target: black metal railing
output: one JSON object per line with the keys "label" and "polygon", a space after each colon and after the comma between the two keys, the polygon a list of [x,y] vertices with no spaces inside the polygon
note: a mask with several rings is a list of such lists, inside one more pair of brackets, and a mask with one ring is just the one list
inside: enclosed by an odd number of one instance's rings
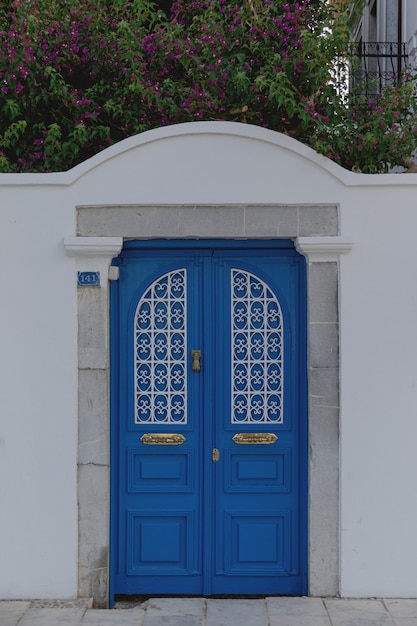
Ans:
{"label": "black metal railing", "polygon": [[359,42],[351,44],[350,49],[351,66],[350,87],[370,96],[379,94],[383,87],[388,84],[396,84],[406,68],[408,64],[408,57],[405,43],[391,42]]}

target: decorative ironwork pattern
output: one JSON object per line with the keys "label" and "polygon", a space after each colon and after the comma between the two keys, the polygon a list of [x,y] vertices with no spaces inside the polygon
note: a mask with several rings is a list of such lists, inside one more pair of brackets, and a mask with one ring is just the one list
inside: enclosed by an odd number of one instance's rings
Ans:
{"label": "decorative ironwork pattern", "polygon": [[408,66],[408,62],[407,45],[402,42],[364,42],[363,41],[350,43],[351,71],[351,88],[359,93],[374,96],[380,93],[385,85],[390,84],[397,84],[403,72]]}
{"label": "decorative ironwork pattern", "polygon": [[232,354],[231,358],[232,376],[232,423],[283,423],[283,324],[281,307],[276,297],[265,283],[253,274],[242,270],[232,269],[231,309],[232,317]]}
{"label": "decorative ironwork pattern", "polygon": [[186,362],[187,349],[186,342],[186,269],[179,269],[163,275],[151,284],[139,301],[135,316],[135,423],[187,423],[186,391],[187,385]]}

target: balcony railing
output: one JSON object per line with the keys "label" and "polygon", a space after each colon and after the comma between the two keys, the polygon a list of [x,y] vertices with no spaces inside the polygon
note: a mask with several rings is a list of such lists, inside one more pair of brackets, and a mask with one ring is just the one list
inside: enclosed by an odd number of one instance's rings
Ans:
{"label": "balcony railing", "polygon": [[370,96],[380,93],[383,87],[388,84],[395,84],[398,80],[408,64],[408,57],[405,43],[391,42],[362,42],[358,43],[352,43],[350,49],[350,56],[352,60],[351,79],[351,88],[355,89]]}

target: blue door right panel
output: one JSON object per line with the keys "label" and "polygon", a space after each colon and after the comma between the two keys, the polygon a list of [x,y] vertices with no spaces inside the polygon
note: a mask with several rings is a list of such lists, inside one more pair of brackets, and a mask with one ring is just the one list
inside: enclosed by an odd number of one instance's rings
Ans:
{"label": "blue door right panel", "polygon": [[169,250],[132,241],[118,259],[120,278],[112,293],[113,447],[112,584],[113,594],[306,594],[306,514],[305,293],[304,260],[287,244],[280,249],[263,246],[237,249],[235,244],[224,245],[193,242],[193,247],[174,243]]}

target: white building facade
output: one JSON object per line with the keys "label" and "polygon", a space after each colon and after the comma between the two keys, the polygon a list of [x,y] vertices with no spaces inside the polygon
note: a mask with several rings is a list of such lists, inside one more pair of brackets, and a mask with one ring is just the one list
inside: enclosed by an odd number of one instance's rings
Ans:
{"label": "white building facade", "polygon": [[[217,574],[239,575],[273,594],[265,581],[289,579],[301,562],[302,594],[356,597],[417,597],[417,500],[415,496],[417,383],[415,310],[417,305],[415,242],[417,177],[413,174],[367,175],[348,172],[290,138],[268,130],[237,123],[211,122],[186,124],[155,130],[123,141],[64,174],[0,174],[0,201],[3,229],[2,384],[0,422],[0,597],[5,599],[94,597],[97,606],[106,606],[123,588],[119,573],[135,576],[143,568],[142,582],[149,596],[148,582],[158,569],[166,573],[178,562],[180,578],[201,569]],[[280,389],[264,396],[294,412],[292,424],[300,425],[299,454],[290,449],[287,436],[291,430],[277,413],[264,426],[239,425],[239,437],[223,447],[212,441],[210,419],[192,446],[189,428],[179,440],[180,425],[147,428],[142,456],[152,462],[154,452],[161,451],[157,464],[146,465],[136,456],[144,440],[135,435],[140,415],[131,424],[120,408],[135,395],[132,375],[123,357],[131,344],[119,330],[122,317],[131,320],[149,305],[146,289],[185,267],[199,267],[200,260],[188,261],[191,249],[198,258],[223,258],[218,267],[230,265],[257,285],[277,276],[268,266],[270,256],[291,258],[287,267],[301,267],[300,298],[290,294],[291,273],[264,302],[290,324],[283,335],[284,356],[293,368]],[[202,463],[225,472],[221,481],[210,482],[195,502],[205,504],[200,518],[187,500],[175,514],[175,500],[167,500],[162,512],[177,543],[164,547],[164,528],[154,514],[158,500],[171,489],[156,482],[162,477],[179,482],[175,498],[201,488],[199,474],[187,473],[187,459],[207,457]],[[234,514],[226,509],[220,527],[229,528],[232,547],[223,560],[204,533],[220,490],[237,495],[241,476],[249,480],[245,504],[238,503]],[[150,263],[149,278],[137,280],[130,305],[118,305],[117,294],[129,283],[124,270],[134,256],[139,268]],[[188,361],[190,387],[200,388],[200,374],[216,379],[216,358],[207,366],[204,352]],[[190,565],[196,553],[186,535],[188,527],[202,533],[209,548]],[[230,393],[229,374],[220,390],[203,394],[204,409]],[[217,288],[202,303],[214,312],[239,304],[225,304]],[[117,513],[123,474],[127,474],[129,503],[122,517]],[[256,499],[268,483],[278,504],[278,513]],[[124,459],[116,442],[132,434],[136,438]],[[268,537],[270,551],[247,536],[257,532]],[[252,475],[245,453],[252,450],[259,475]],[[167,253],[176,258],[171,272],[162,271]],[[170,593],[170,583],[162,576],[157,593]],[[255,249],[260,268],[257,279],[250,268]],[[231,339],[225,330],[221,340],[213,340],[219,350]],[[198,349],[191,330],[186,355]],[[191,298],[201,289],[198,278],[190,286]],[[295,542],[294,552],[288,553],[286,536]],[[138,349],[135,368],[144,368]],[[286,497],[296,488],[295,506]],[[227,369],[229,360],[222,355],[221,364]],[[249,562],[253,570],[238,570]],[[267,330],[268,340],[279,331]]]}

